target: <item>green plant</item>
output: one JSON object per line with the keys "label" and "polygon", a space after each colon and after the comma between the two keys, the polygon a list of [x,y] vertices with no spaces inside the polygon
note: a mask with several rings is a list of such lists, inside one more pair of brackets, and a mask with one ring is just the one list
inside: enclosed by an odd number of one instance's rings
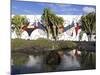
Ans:
{"label": "green plant", "polygon": [[57,39],[58,31],[58,27],[59,25],[63,25],[64,21],[65,20],[61,17],[58,17],[57,15],[52,12],[50,8],[44,8],[42,16],[41,15],[42,22],[46,29],[47,33],[47,35],[48,39],[51,33],[54,40],[55,38],[55,42]]}
{"label": "green plant", "polygon": [[11,24],[14,25],[16,33],[18,34],[16,35],[20,37],[21,33],[21,26],[24,25],[28,25],[29,24],[28,20],[26,16],[15,15],[11,20]]}
{"label": "green plant", "polygon": [[90,13],[86,15],[84,15],[82,16],[80,21],[82,24],[82,30],[86,32],[88,36],[88,40],[91,41],[91,35],[96,32],[96,13],[92,12],[94,13]]}

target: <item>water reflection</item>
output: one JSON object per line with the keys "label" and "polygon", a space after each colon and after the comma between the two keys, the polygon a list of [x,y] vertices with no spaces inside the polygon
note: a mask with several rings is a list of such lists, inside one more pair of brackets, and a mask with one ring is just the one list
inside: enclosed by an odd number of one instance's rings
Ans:
{"label": "water reflection", "polygon": [[13,60],[12,58],[11,60],[11,66],[13,66],[14,65]]}
{"label": "water reflection", "polygon": [[[53,68],[55,64],[54,64],[53,63],[53,67],[51,63],[48,67],[48,65],[46,65],[44,58],[44,56],[47,57],[45,54],[47,53],[45,53],[41,55],[40,54],[36,55],[28,55],[28,59],[26,63],[24,63],[24,66],[19,66],[21,67],[16,66],[16,64],[13,64],[13,61],[15,60],[10,61],[12,62],[12,73],[27,73],[42,72],[57,71],[63,71],[67,70],[65,71],[71,70],[75,70],[82,69],[82,66],[85,66],[83,65],[81,65],[85,63],[80,64],[82,63],[79,61],[82,60],[83,60],[83,53],[79,51],[75,50],[70,50],[72,51],[56,51],[56,53],[58,53],[61,59],[60,63],[55,65],[57,66],[54,68]],[[91,60],[88,60],[91,58],[88,57],[88,59],[85,59],[90,61],[85,62],[88,63],[86,62],[90,63],[91,61]],[[49,59],[55,58],[55,56],[54,56]],[[59,61],[55,59],[55,60],[53,60],[54,62],[55,63],[55,61]],[[90,56],[89,53],[88,55]],[[94,61],[95,62],[93,59],[92,61]],[[76,53],[77,51],[77,55]],[[94,57],[93,55],[92,57]],[[17,58],[16,60],[18,60]],[[92,66],[91,64],[90,66]]]}
{"label": "water reflection", "polygon": [[29,55],[29,57],[28,61],[25,65],[27,66],[25,67],[34,67],[39,68],[41,66],[42,60],[40,57],[41,56],[37,56]]}
{"label": "water reflection", "polygon": [[69,55],[65,55],[64,53],[61,64],[59,65],[58,70],[68,70],[79,69],[80,67],[79,61],[76,59],[77,58]]}

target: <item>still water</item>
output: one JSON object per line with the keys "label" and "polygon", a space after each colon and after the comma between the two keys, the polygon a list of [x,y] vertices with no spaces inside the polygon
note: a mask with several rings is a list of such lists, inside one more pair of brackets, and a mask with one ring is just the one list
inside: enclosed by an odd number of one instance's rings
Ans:
{"label": "still water", "polygon": [[[60,62],[55,64],[51,65],[53,64],[46,64],[45,59],[47,57],[45,53],[41,55],[42,54],[37,55],[31,54],[32,55],[28,55],[28,57],[26,61],[24,62],[26,63],[22,63],[24,64],[19,66],[17,65],[13,62],[14,60],[13,59],[11,60],[12,68],[12,74],[28,73],[36,73],[47,72],[62,71],[78,70],[82,69],[81,63],[80,60],[82,59],[83,60],[81,57],[82,54],[79,50],[76,56],[75,54],[75,50],[70,50],[72,51],[64,51],[56,52],[59,54],[60,58]],[[55,63],[55,61],[58,61],[58,59],[54,59],[54,62]],[[53,60],[52,56],[50,61],[53,61]],[[18,60],[17,58],[16,60]]]}

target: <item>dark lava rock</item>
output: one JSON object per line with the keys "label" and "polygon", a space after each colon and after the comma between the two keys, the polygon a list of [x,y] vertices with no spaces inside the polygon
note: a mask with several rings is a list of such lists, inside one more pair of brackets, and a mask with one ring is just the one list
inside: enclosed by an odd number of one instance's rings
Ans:
{"label": "dark lava rock", "polygon": [[46,64],[49,65],[59,65],[61,61],[61,58],[59,54],[57,53],[59,52],[53,52],[51,51],[46,57]]}

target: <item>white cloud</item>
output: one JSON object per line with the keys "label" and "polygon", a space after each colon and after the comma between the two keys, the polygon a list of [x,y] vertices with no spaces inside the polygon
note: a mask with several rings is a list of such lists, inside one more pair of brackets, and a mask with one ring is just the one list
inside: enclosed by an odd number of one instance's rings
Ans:
{"label": "white cloud", "polygon": [[96,11],[95,8],[91,7],[84,7],[83,10],[85,13],[95,12]]}

